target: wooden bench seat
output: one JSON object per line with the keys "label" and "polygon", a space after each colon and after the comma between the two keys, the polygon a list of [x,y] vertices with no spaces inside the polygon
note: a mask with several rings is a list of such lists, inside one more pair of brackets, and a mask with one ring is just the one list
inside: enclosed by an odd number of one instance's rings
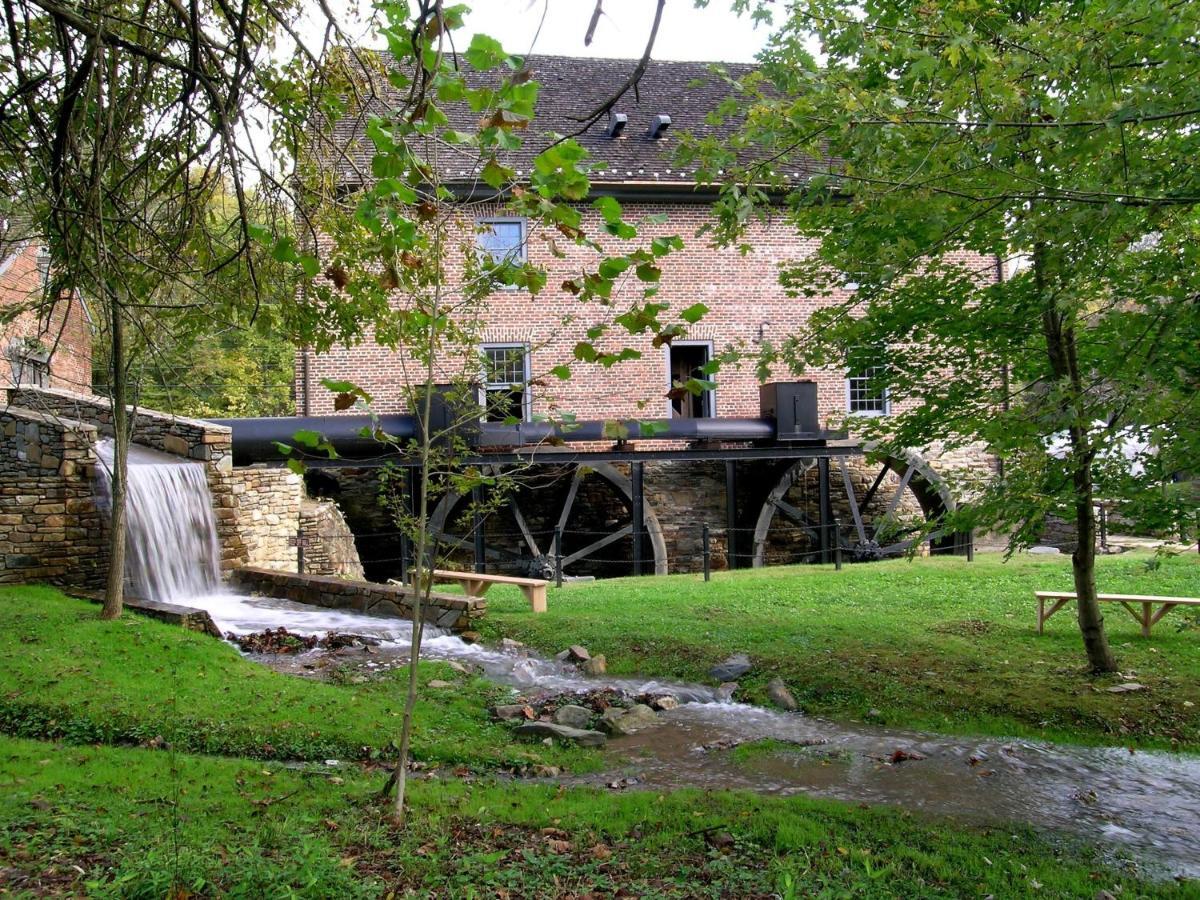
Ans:
{"label": "wooden bench seat", "polygon": [[[1171,597],[1167,596],[1102,593],[1096,595],[1099,601],[1120,603],[1131,614],[1141,627],[1142,636],[1149,637],[1153,626],[1168,612],[1177,606],[1200,606],[1200,598]],[[1050,591],[1034,591],[1038,604],[1038,634],[1044,633],[1044,623],[1055,613],[1068,603],[1077,599],[1076,592]],[[1047,601],[1053,603],[1047,610]]]}
{"label": "wooden bench seat", "polygon": [[547,592],[548,580],[511,576],[485,574],[447,570],[434,570],[432,574],[435,581],[454,581],[460,584],[468,596],[482,597],[493,584],[503,584],[514,585],[520,588],[529,602],[534,613],[544,613],[547,609]]}

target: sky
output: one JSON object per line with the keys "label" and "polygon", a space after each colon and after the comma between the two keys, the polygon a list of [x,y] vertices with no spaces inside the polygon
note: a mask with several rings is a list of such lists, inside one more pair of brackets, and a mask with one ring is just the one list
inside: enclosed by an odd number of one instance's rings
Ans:
{"label": "sky", "polygon": [[[595,4],[592,0],[466,0],[472,8],[461,33],[465,39],[475,33],[485,33],[499,40],[507,51],[524,55],[531,49],[546,54],[623,58],[640,57],[648,37],[656,4],[655,0],[603,0],[603,13],[590,46],[584,46],[584,38]],[[693,0],[667,0],[652,56],[656,59],[733,62],[750,62],[765,43],[769,33],[765,26],[754,27],[749,17],[740,17],[730,12],[728,0],[711,0],[708,8],[696,9]],[[360,25],[349,30],[366,45],[378,45],[367,28]],[[315,17],[311,27],[301,29],[318,42],[321,31]],[[330,7],[344,15],[348,2],[331,2]]]}
{"label": "sky", "polygon": [[[656,4],[653,0],[603,0],[604,12],[590,46],[584,46],[584,38],[594,7],[592,0],[476,0],[465,25],[467,33],[482,32],[497,38],[509,52],[526,53],[537,34],[536,51],[547,54],[625,58],[640,57],[648,37]],[[769,36],[766,27],[754,28],[748,17],[737,17],[728,8],[727,0],[712,0],[708,8],[696,9],[691,0],[667,0],[653,52],[655,59],[736,62],[750,62]],[[544,11],[545,19],[538,31]]]}

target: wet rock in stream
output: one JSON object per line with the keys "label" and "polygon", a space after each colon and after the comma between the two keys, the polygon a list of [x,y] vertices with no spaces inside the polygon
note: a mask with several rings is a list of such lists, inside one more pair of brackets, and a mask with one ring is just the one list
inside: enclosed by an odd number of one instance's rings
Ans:
{"label": "wet rock in stream", "polygon": [[296,634],[282,627],[246,634],[226,633],[226,639],[238,646],[243,652],[258,654],[296,654],[317,648],[332,652],[351,650],[370,652],[381,643],[379,639],[357,634],[330,632],[323,636]]}
{"label": "wet rock in stream", "polygon": [[646,728],[657,726],[662,723],[661,717],[647,705],[637,704],[627,709],[622,709],[618,707],[612,707],[605,711],[601,719],[600,727],[611,735],[616,736],[633,734]]}
{"label": "wet rock in stream", "polygon": [[553,715],[553,721],[558,724],[576,728],[586,729],[590,723],[593,716],[592,710],[575,704],[568,704],[557,709]]}
{"label": "wet rock in stream", "polygon": [[596,747],[603,746],[606,741],[606,737],[602,732],[575,728],[544,721],[524,722],[516,728],[515,733],[520,738],[538,740],[545,738],[551,738],[585,747]]}

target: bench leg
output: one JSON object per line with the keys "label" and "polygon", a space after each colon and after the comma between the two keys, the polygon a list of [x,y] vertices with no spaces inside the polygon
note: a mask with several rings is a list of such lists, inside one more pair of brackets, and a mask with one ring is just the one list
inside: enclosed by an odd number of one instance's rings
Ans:
{"label": "bench leg", "polygon": [[1142,637],[1150,638],[1152,621],[1152,603],[1148,602],[1143,602],[1142,630]]}
{"label": "bench leg", "polygon": [[524,591],[529,602],[533,613],[545,613],[547,610],[546,586],[526,586]]}
{"label": "bench leg", "polygon": [[1171,603],[1164,603],[1154,615],[1150,622],[1151,626],[1156,623],[1170,610],[1179,604]]}
{"label": "bench leg", "polygon": [[481,597],[485,595],[490,586],[490,582],[475,581],[477,580],[462,579],[461,583],[463,584],[466,594],[471,597]]}
{"label": "bench leg", "polygon": [[1045,610],[1045,599],[1038,597],[1038,610],[1037,631],[1039,635],[1044,634]]}

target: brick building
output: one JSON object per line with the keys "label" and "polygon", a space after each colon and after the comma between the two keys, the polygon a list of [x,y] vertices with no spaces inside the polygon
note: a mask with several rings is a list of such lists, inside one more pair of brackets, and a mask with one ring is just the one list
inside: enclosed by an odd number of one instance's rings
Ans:
{"label": "brick building", "polygon": [[[568,413],[582,419],[754,418],[760,415],[759,381],[751,357],[758,346],[796,334],[816,308],[845,300],[855,286],[816,300],[788,296],[778,279],[780,266],[811,253],[815,246],[797,236],[781,209],[776,217],[752,224],[744,242],[750,250],[716,248],[702,230],[711,220],[715,189],[697,184],[696,171],[675,162],[679,130],[722,141],[735,126],[710,124],[706,117],[727,95],[727,87],[704,63],[652,62],[637,88],[617,103],[612,115],[576,137],[591,155],[593,193],[620,199],[626,221],[639,224],[639,236],[625,245],[604,233],[601,217],[589,202],[581,205],[584,231],[611,252],[632,250],[657,236],[680,235],[685,248],[663,259],[658,301],[677,311],[702,302],[710,311],[681,339],[657,348],[651,335],[618,338],[641,355],[608,368],[575,364],[573,377],[565,381],[547,375],[556,365],[574,363],[573,349],[591,325],[611,321],[614,309],[582,305],[560,285],[596,263],[595,251],[560,240],[556,254],[549,240],[476,191],[477,177],[466,169],[446,173],[464,198],[463,215],[476,230],[480,253],[509,254],[546,267],[547,288],[535,296],[519,289],[499,289],[488,298],[476,350],[447,361],[448,369],[465,364],[478,370],[482,396],[520,419]],[[754,562],[783,558],[767,547],[764,499],[783,486],[778,500],[802,509],[811,484],[794,463],[782,475],[779,466],[750,466],[731,502],[733,481],[718,468],[659,466],[646,488],[664,544],[654,551],[671,569],[698,568],[699,528],[705,522],[735,537],[738,530],[754,533]],[[539,86],[537,116],[525,137],[525,146],[505,162],[520,174],[528,174],[542,134],[575,130],[574,117],[610,96],[635,65],[633,61],[538,56],[529,62]],[[372,393],[381,412],[402,412],[398,389],[404,368],[402,356],[371,344],[297,355],[296,394],[299,414],[332,414],[334,396],[320,385],[322,379],[351,380]],[[816,382],[821,423],[841,422],[848,415],[887,415],[891,403],[872,381],[870,364],[858,371],[807,371],[803,377]],[[686,379],[713,356],[727,350],[742,351],[748,361],[719,371],[715,390],[698,397],[667,397],[672,385]],[[342,121],[336,134],[350,152],[361,154],[359,171],[371,171],[364,133],[367,109],[361,118]],[[913,497],[903,461],[893,466],[881,496],[896,486],[900,509],[918,513],[927,504]],[[991,465],[986,455],[961,453],[953,460],[940,460],[945,471]],[[986,280],[998,277],[998,260],[964,255],[962,261]],[[857,462],[842,461],[863,495],[870,493],[873,474]],[[789,163],[782,176],[801,180],[827,164],[814,160]],[[382,527],[378,516],[368,522],[370,501],[359,500],[361,526]],[[609,479],[627,494],[627,469],[618,467]],[[730,65],[730,74],[739,75],[748,67]],[[772,378],[788,381],[790,373],[777,371]],[[348,482],[364,478],[359,472],[345,474]],[[556,518],[549,513],[539,516],[544,526]],[[640,296],[635,283],[627,299]],[[561,495],[549,504],[561,508]],[[469,113],[464,127],[475,126]]]}
{"label": "brick building", "polygon": [[[57,388],[90,395],[92,383],[92,328],[87,307],[78,296],[64,297],[50,304],[45,299],[48,260],[36,241],[30,238],[0,241],[0,388],[23,385]],[[22,309],[10,320],[3,314]]]}

